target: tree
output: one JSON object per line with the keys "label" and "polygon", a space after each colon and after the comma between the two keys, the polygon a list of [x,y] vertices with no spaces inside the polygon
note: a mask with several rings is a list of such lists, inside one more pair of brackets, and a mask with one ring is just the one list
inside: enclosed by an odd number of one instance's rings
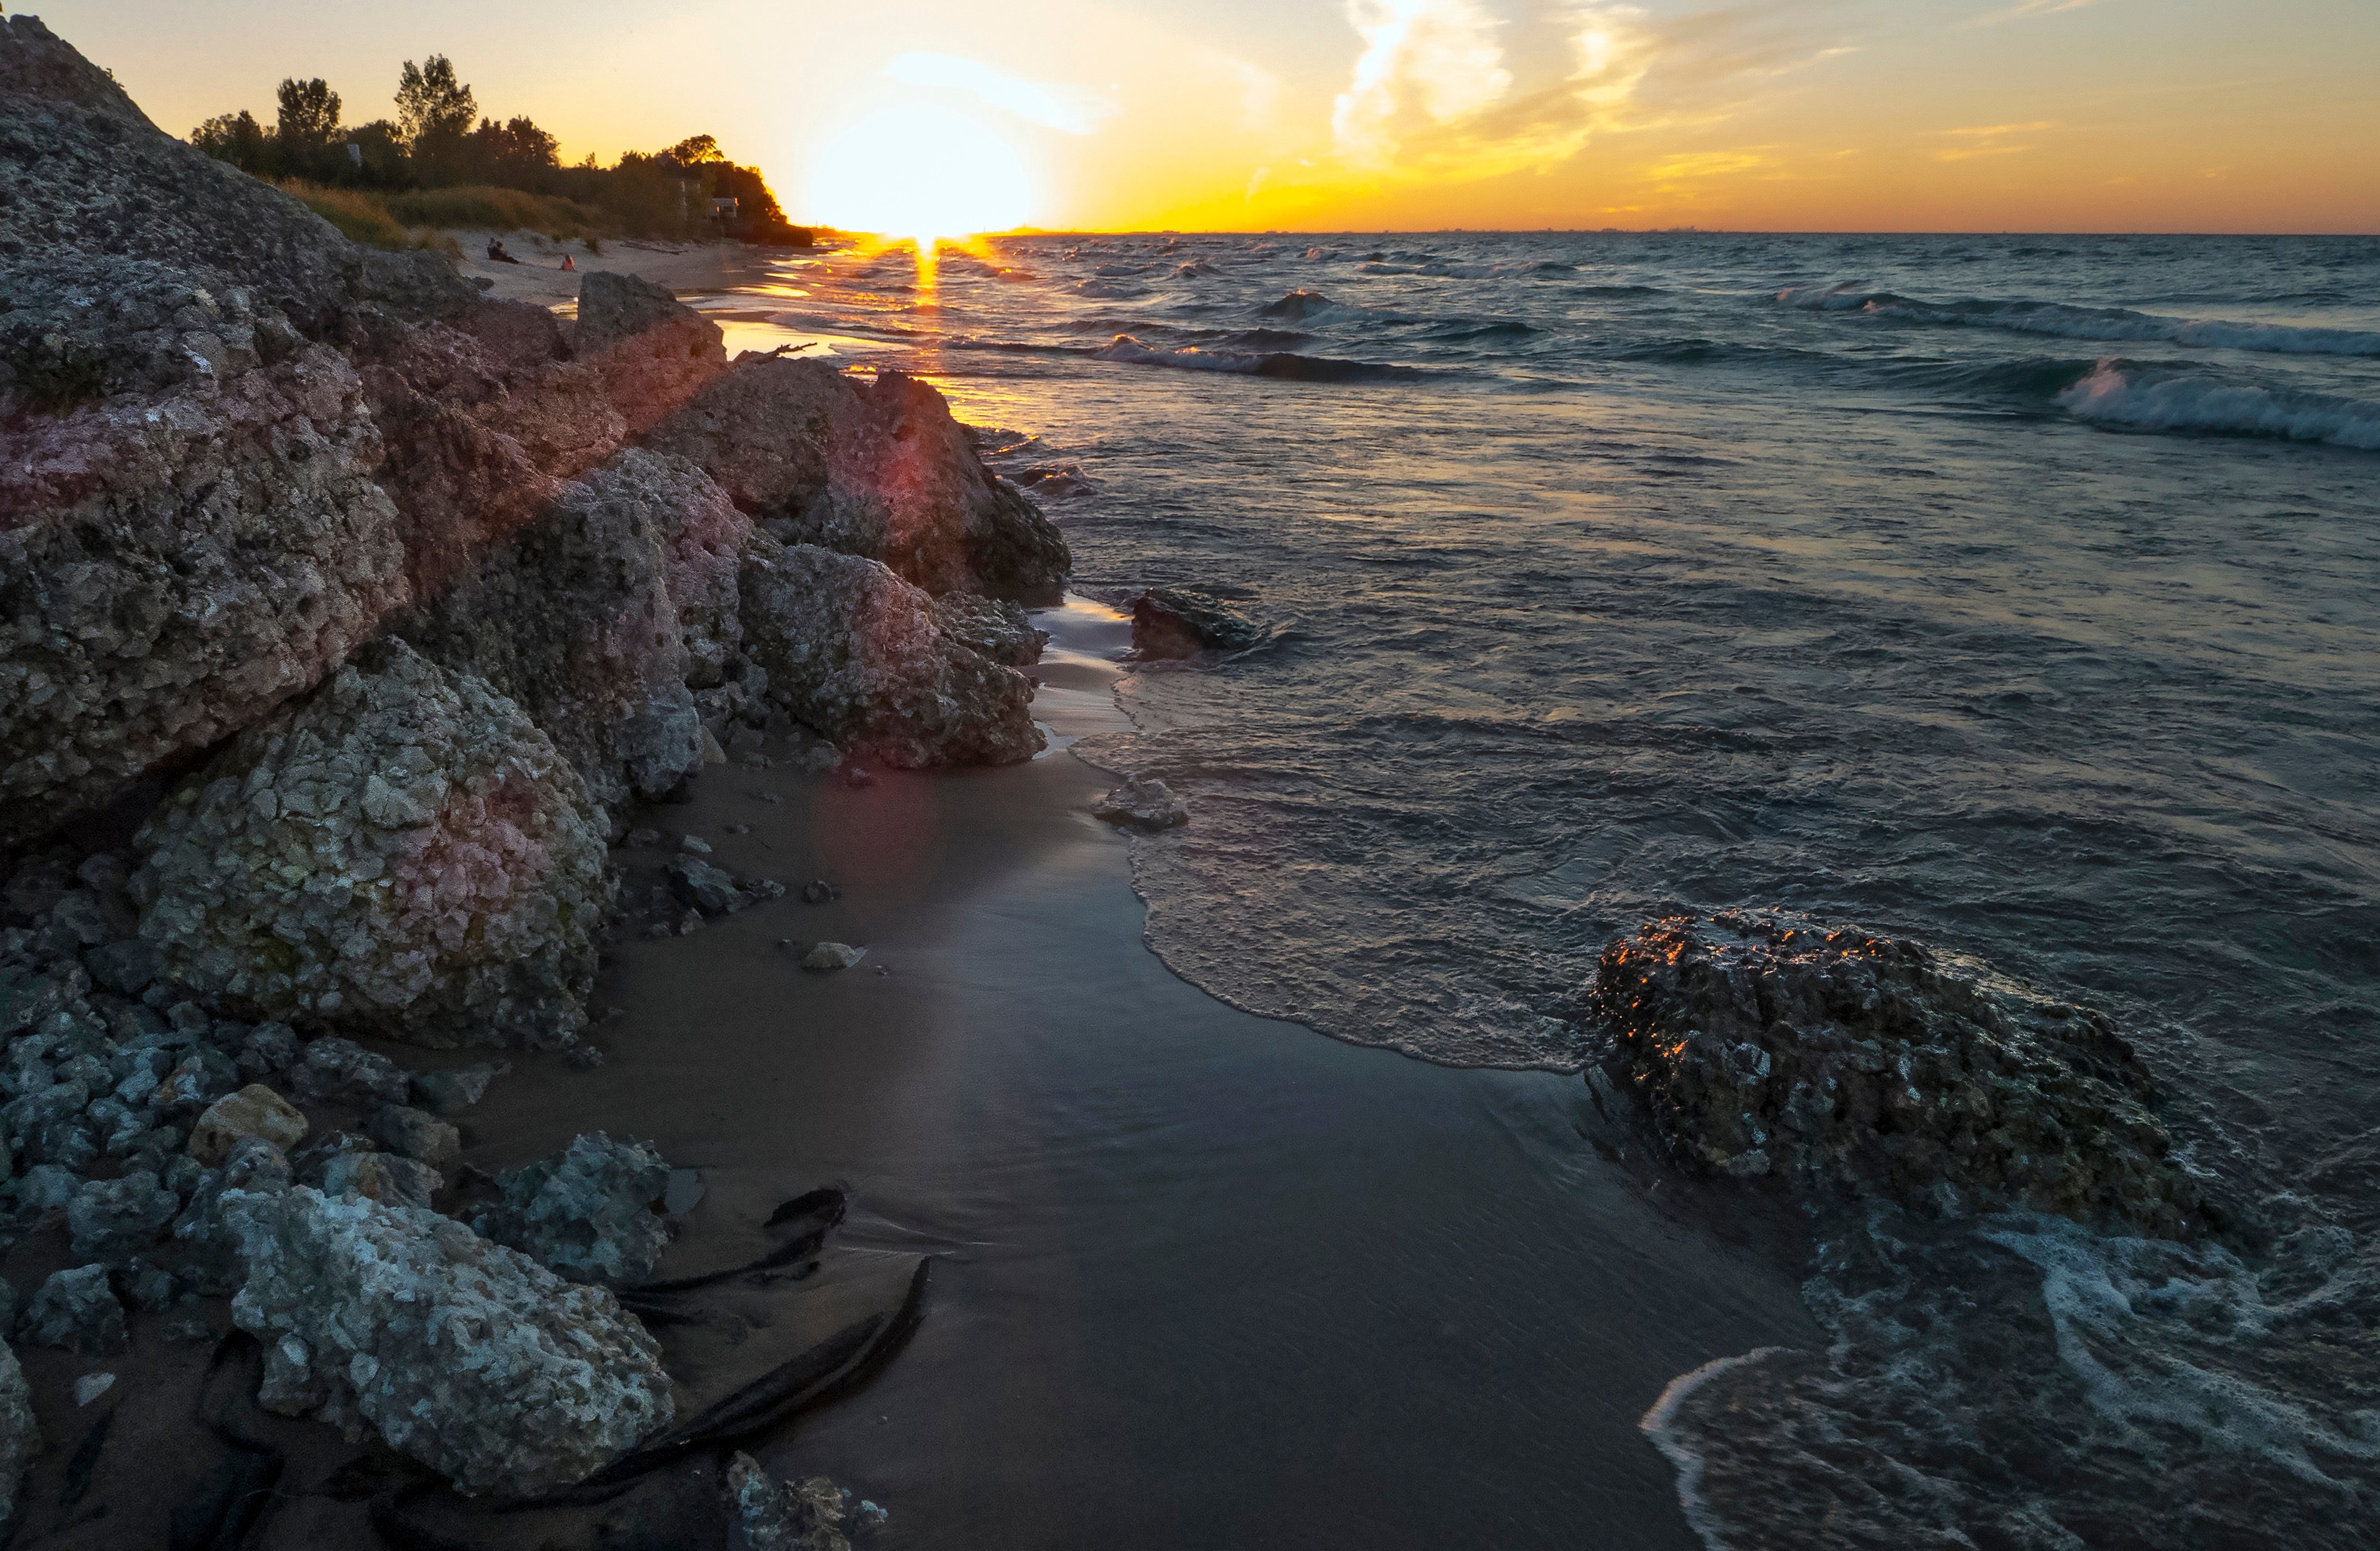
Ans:
{"label": "tree", "polygon": [[305,81],[285,78],[276,89],[279,107],[276,136],[285,151],[301,158],[330,145],[339,135],[342,101],[320,78]]}
{"label": "tree", "polygon": [[417,155],[459,141],[469,131],[478,109],[471,87],[459,81],[450,59],[442,55],[431,56],[424,66],[404,61],[395,100],[400,131],[410,150]]}
{"label": "tree", "polygon": [[209,155],[257,176],[266,171],[267,147],[265,132],[251,113],[244,109],[238,113],[220,115],[207,120],[191,132],[190,143]]}
{"label": "tree", "polygon": [[726,160],[712,135],[705,133],[689,137],[674,145],[662,154],[684,166],[692,166],[707,163],[722,162]]}

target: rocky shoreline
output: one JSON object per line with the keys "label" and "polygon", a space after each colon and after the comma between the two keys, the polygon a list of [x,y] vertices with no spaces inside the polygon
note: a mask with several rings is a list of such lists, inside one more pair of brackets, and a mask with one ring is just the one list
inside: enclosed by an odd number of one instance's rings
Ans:
{"label": "rocky shoreline", "polygon": [[[160,133],[105,73],[25,16],[0,23],[0,1036],[12,1340],[0,1373],[0,1488],[70,1450],[55,1500],[17,1502],[15,1528],[59,1544],[98,1543],[128,1436],[171,1441],[195,1402],[226,1459],[186,1502],[114,1503],[122,1526],[171,1510],[173,1545],[246,1545],[294,1443],[260,1441],[281,1416],[361,1447],[359,1496],[392,1544],[469,1544],[428,1520],[535,1511],[642,1522],[620,1504],[704,1496],[700,1518],[733,1545],[832,1545],[870,1515],[826,1484],[777,1484],[733,1447],[886,1359],[918,1315],[924,1264],[853,1321],[704,1389],[674,1377],[651,1331],[701,1319],[703,1300],[817,1266],[843,1202],[825,1191],[787,1201],[761,1262],[656,1284],[674,1173],[650,1148],[590,1132],[545,1161],[490,1177],[463,1166],[456,1124],[503,1067],[397,1063],[358,1039],[436,1050],[491,1045],[600,1065],[586,1004],[606,941],[624,931],[680,932],[787,890],[681,855],[652,899],[625,898],[609,847],[630,838],[637,805],[677,800],[709,768],[795,757],[820,771],[1018,762],[1044,747],[1029,710],[1039,643],[1019,604],[1055,597],[1070,565],[1064,541],[1026,495],[991,474],[934,390],[889,372],[859,383],[820,364],[725,356],[716,326],[634,276],[586,275],[572,324],[532,304],[487,299],[433,256],[358,250],[298,203]],[[140,1356],[176,1340],[211,1352],[204,1366]]]}

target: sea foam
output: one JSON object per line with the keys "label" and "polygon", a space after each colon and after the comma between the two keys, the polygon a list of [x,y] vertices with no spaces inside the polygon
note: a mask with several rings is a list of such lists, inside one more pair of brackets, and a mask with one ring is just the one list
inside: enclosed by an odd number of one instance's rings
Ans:
{"label": "sea foam", "polygon": [[2149,430],[2273,437],[2367,450],[2380,450],[2380,404],[2301,391],[2277,390],[2187,374],[2151,376],[2133,364],[2110,360],[2100,362],[2093,372],[2058,396],[2058,404],[2083,420]]}

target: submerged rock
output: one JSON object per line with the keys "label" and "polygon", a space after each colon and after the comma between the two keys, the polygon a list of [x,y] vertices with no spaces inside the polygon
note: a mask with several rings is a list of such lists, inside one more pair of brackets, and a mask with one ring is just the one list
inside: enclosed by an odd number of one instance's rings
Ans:
{"label": "submerged rock", "polygon": [[740,590],[747,652],[767,671],[771,684],[800,720],[844,748],[901,767],[1020,762],[1041,751],[1047,741],[1030,716],[1032,683],[1018,672],[991,662],[941,631],[924,594],[877,563],[806,544],[786,548],[756,535],[745,550]]}
{"label": "submerged rock", "polygon": [[12,1346],[0,1339],[0,1533],[13,1518],[15,1503],[27,1470],[42,1450],[43,1441],[32,1409],[30,1388]]}
{"label": "submerged rock", "polygon": [[2205,1224],[2198,1189],[2169,1157],[2169,1135],[2146,1106],[2152,1085],[2130,1045],[2095,1012],[1992,994],[1940,967],[1915,943],[1730,914],[1659,920],[1604,948],[1591,998],[1616,1042],[1605,1068],[1620,1087],[1636,1092],[1671,1153],[1693,1168],[1742,1177],[1777,1173],[1798,1186],[1883,1196],[1912,1209],[1948,1215],[2028,1209],[2153,1235],[2186,1237]]}
{"label": "submerged rock", "polygon": [[1189,818],[1188,805],[1161,781],[1131,777],[1122,786],[1102,796],[1093,804],[1093,815],[1113,824],[1156,830],[1187,824]]}
{"label": "submerged rock", "polygon": [[265,1344],[268,1358],[263,1401],[284,1411],[313,1411],[358,1439],[369,1425],[390,1446],[448,1477],[461,1492],[524,1495],[584,1480],[671,1422],[675,1407],[656,1344],[605,1289],[568,1284],[524,1256],[436,1214],[358,1198],[334,1202],[302,1185],[276,1195],[234,1197],[226,1203],[240,1238],[247,1279],[233,1302],[234,1321]]}
{"label": "submerged rock", "polygon": [[580,1026],[609,893],[603,836],[577,776],[516,706],[468,675],[447,675],[400,641],[373,647],[316,692],[244,734],[175,793],[140,832],[142,931],[178,982],[226,1007],[314,1028],[353,1028],[424,1044],[550,1043]]}
{"label": "submerged rock", "polygon": [[1072,562],[1063,539],[1026,495],[990,471],[936,390],[897,372],[880,371],[872,385],[856,383],[825,362],[747,357],[735,363],[649,433],[646,446],[686,457],[706,470],[744,511],[755,514],[781,543],[817,545],[880,561],[905,580],[932,593],[974,592],[998,597],[1054,600]]}
{"label": "submerged rock", "polygon": [[1237,607],[1200,590],[1186,588],[1150,588],[1131,601],[1134,649],[1145,658],[1187,658],[1205,651],[1238,652],[1256,645],[1262,636],[1257,625]]}
{"label": "submerged rock", "polygon": [[474,1230],[525,1253],[571,1281],[630,1288],[650,1279],[668,1236],[662,1217],[651,1209],[668,1189],[672,1170],[651,1147],[595,1133],[581,1134],[558,1154],[496,1177],[502,1201],[473,1217]]}

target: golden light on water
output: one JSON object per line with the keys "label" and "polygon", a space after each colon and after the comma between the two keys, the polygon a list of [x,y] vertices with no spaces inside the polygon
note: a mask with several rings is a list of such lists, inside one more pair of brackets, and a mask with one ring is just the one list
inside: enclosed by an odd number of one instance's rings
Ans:
{"label": "golden light on water", "polygon": [[930,286],[938,242],[1020,225],[1032,210],[1036,182],[1020,153],[996,131],[967,115],[936,105],[914,104],[882,110],[861,118],[821,146],[815,159],[806,207],[810,217],[840,229],[876,234],[888,244],[905,239],[916,247],[921,286]]}

